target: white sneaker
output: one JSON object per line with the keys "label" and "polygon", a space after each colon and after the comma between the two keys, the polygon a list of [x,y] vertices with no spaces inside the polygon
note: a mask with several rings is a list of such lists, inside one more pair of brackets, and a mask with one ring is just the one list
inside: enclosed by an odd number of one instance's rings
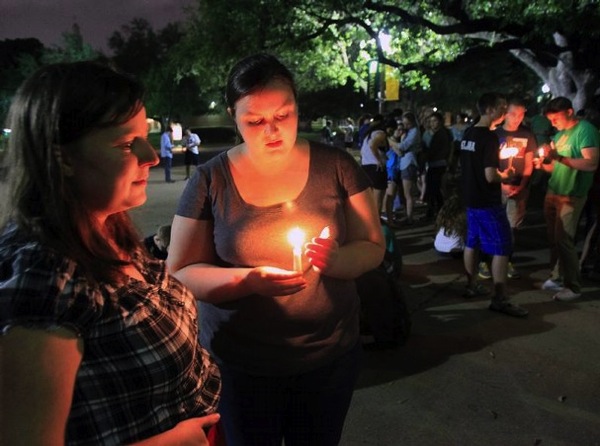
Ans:
{"label": "white sneaker", "polygon": [[563,290],[564,287],[561,281],[557,280],[548,279],[543,283],[541,288],[544,290],[549,290],[558,291]]}
{"label": "white sneaker", "polygon": [[581,297],[581,293],[576,293],[572,291],[572,290],[568,288],[564,288],[553,296],[553,300],[555,300],[565,302],[569,302],[577,299]]}

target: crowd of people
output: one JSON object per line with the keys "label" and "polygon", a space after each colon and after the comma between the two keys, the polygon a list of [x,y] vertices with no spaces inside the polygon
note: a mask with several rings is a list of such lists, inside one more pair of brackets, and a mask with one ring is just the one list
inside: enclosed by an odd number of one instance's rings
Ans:
{"label": "crowd of people", "polygon": [[[360,162],[348,151],[332,147],[325,134],[322,142],[299,138],[296,83],[290,70],[272,55],[259,53],[237,61],[226,79],[226,108],[243,141],[194,169],[200,138],[186,129],[186,183],[172,222],[145,239],[136,230],[127,211],[144,204],[150,169],[160,161],[148,138],[143,86],[138,81],[99,62],[58,63],[40,68],[18,90],[9,111],[10,140],[2,165],[0,212],[0,346],[3,377],[0,388],[6,410],[0,413],[5,444],[117,444],[338,445],[361,364],[360,303],[354,280],[381,265],[386,249],[385,229],[414,226],[417,201],[426,203],[425,221],[436,221],[435,249],[463,259],[467,280],[465,297],[492,295],[489,309],[520,318],[528,314],[506,294],[514,240],[527,212],[527,192],[536,171],[549,174],[544,205],[553,273],[542,286],[557,290],[554,299],[568,301],[581,297],[581,271],[585,261],[574,249],[581,214],[590,215],[586,257],[597,251],[599,131],[595,125],[577,115],[568,99],[560,97],[547,102],[543,114],[556,132],[542,147],[537,133],[522,126],[526,111],[524,102],[495,93],[482,94],[477,103],[478,118],[468,125],[462,114],[449,130],[441,113],[428,115],[422,127],[416,113],[397,110],[388,115],[345,120],[344,148],[360,151]],[[167,182],[171,182],[172,128],[161,136],[160,156]],[[492,291],[480,285],[480,253],[490,255]],[[394,206],[402,202],[401,219]]]}
{"label": "crowd of people", "polygon": [[[600,261],[597,226],[599,181],[598,154],[599,147],[598,114],[590,110],[576,113],[567,97],[552,98],[526,125],[527,105],[521,97],[489,93],[479,98],[475,119],[460,113],[451,127],[445,127],[443,114],[433,112],[423,117],[419,126],[412,112],[403,113],[401,120],[376,114],[369,122],[357,147],[364,168],[371,178],[382,220],[391,228],[398,229],[414,225],[414,203],[426,205],[425,215],[417,224],[435,219],[434,247],[440,254],[463,257],[467,280],[466,297],[492,294],[491,309],[515,316],[526,316],[525,310],[510,302],[506,289],[506,278],[519,278],[520,274],[512,261],[516,235],[524,224],[531,185],[538,182],[545,189],[544,214],[547,223],[551,274],[541,287],[555,291],[554,300],[570,301],[581,297],[581,273],[600,278]],[[578,253],[575,247],[581,224],[585,222],[583,253]],[[401,201],[405,217],[400,220],[392,203]],[[478,279],[492,279],[494,290],[488,290]]]}

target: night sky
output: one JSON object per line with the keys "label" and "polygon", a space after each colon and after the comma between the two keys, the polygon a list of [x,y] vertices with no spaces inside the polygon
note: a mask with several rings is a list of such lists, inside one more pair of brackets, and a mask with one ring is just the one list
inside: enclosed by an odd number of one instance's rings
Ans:
{"label": "night sky", "polygon": [[70,31],[74,22],[79,25],[85,42],[100,50],[108,51],[107,40],[114,31],[120,30],[121,26],[129,23],[131,19],[140,17],[149,21],[155,31],[162,29],[168,23],[184,19],[184,6],[190,4],[194,0],[0,0],[0,40],[33,37],[39,39],[45,46],[56,45],[61,42],[61,34],[66,31]]}

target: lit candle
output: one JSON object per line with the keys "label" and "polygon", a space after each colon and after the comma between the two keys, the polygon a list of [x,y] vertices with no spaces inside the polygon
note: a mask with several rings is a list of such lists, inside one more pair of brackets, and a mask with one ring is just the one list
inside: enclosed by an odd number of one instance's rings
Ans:
{"label": "lit candle", "polygon": [[538,158],[543,158],[545,156],[545,152],[543,147],[539,147],[541,148],[538,148]]}
{"label": "lit candle", "polygon": [[293,271],[302,271],[302,248],[305,238],[305,233],[297,227],[291,230],[288,234],[288,240],[293,248]]}

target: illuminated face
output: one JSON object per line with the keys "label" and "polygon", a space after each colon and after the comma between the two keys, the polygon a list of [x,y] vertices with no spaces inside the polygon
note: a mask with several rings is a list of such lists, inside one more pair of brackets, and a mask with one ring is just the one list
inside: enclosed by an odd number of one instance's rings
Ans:
{"label": "illuminated face", "polygon": [[244,140],[249,151],[264,154],[285,154],[294,146],[297,137],[298,117],[297,106],[293,91],[288,84],[280,80],[274,80],[263,89],[241,98],[235,105],[235,120],[239,131]]}
{"label": "illuminated face", "polygon": [[570,109],[566,111],[562,111],[554,113],[547,113],[546,116],[554,128],[555,127],[559,131],[567,129],[573,126],[574,122],[572,118],[574,110]]}
{"label": "illuminated face", "polygon": [[71,175],[75,190],[82,202],[101,223],[110,215],[142,205],[146,200],[146,189],[150,168],[158,163],[158,158],[154,149],[147,141],[148,127],[146,120],[146,112],[143,107],[137,114],[124,124],[94,131],[70,145],[67,156],[71,164]]}
{"label": "illuminated face", "polygon": [[517,105],[512,104],[508,106],[506,114],[504,118],[504,126],[507,130],[512,131],[517,130],[523,121],[526,111],[525,107]]}

